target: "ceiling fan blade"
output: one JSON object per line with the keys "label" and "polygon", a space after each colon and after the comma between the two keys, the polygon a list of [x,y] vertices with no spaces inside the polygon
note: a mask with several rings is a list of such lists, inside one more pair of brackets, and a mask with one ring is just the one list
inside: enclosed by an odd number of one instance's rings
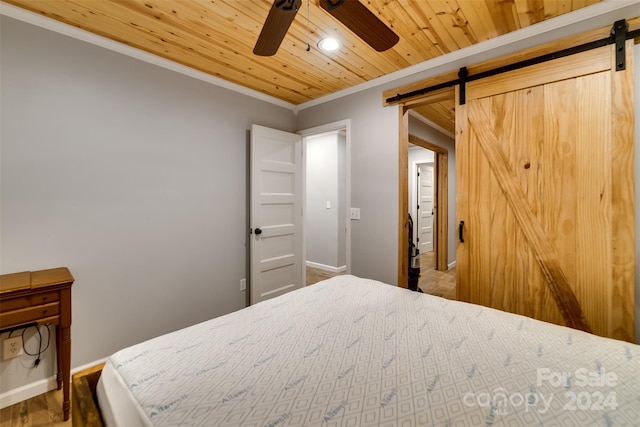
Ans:
{"label": "ceiling fan blade", "polygon": [[377,51],[382,52],[392,47],[399,41],[399,37],[365,6],[357,0],[320,0],[320,5],[324,9],[360,38]]}
{"label": "ceiling fan blade", "polygon": [[275,0],[270,10],[255,46],[252,53],[262,56],[269,56],[274,55],[277,51],[300,7],[302,0]]}

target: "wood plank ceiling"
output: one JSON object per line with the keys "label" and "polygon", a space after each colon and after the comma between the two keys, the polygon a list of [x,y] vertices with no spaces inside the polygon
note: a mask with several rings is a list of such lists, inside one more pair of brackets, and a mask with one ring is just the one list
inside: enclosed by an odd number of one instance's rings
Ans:
{"label": "wood plank ceiling", "polygon": [[[601,0],[361,0],[364,4],[399,35],[400,41],[392,49],[379,53],[360,40],[320,7],[317,0],[303,0],[302,6],[276,55],[271,57],[255,56],[252,51],[272,3],[267,0],[3,0],[8,3],[128,45],[297,105],[376,78],[456,50],[596,3]],[[421,108],[420,113],[445,129],[453,132],[453,100]],[[316,48],[317,40],[329,36],[336,37],[343,44],[337,52],[325,53]],[[311,51],[306,51],[307,43],[311,44]]]}

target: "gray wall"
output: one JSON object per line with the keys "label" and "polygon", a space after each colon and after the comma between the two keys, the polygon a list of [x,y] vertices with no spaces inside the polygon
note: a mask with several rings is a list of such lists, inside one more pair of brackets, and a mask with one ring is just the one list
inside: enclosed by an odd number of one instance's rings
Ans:
{"label": "gray wall", "polygon": [[351,119],[351,207],[361,208],[361,220],[351,220],[351,270],[352,274],[374,279],[393,284],[397,283],[397,232],[398,214],[397,210],[398,190],[398,112],[396,107],[386,108],[381,107],[381,89],[372,89],[300,111],[297,118],[298,128],[305,129],[345,119]]}
{"label": "gray wall", "polygon": [[[2,16],[0,21],[2,82],[0,148],[1,184],[0,237],[1,273],[68,266],[76,280],[73,289],[72,366],[87,364],[133,343],[245,307],[245,296],[238,285],[245,273],[247,131],[253,123],[291,131],[296,130],[293,112],[112,52]],[[55,356],[48,351],[38,369],[32,369],[33,359],[23,356],[0,364],[0,393],[54,375]]]}
{"label": "gray wall", "polygon": [[[373,88],[341,99],[304,109],[298,113],[298,128],[304,129],[344,119],[352,119],[351,144],[351,207],[361,208],[361,220],[351,222],[351,262],[352,274],[366,277],[397,285],[397,265],[398,249],[397,238],[398,211],[398,152],[399,118],[398,107],[382,107],[382,88]],[[452,139],[410,116],[409,127],[412,134],[449,150],[449,224],[455,224],[455,154]],[[455,227],[450,227],[448,256],[449,264],[455,260]],[[394,84],[405,84],[406,79]]]}

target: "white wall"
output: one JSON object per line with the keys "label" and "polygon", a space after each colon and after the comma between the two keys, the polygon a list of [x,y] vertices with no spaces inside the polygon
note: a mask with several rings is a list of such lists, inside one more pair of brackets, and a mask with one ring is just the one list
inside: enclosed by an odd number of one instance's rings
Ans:
{"label": "white wall", "polygon": [[337,208],[338,216],[338,259],[337,266],[342,268],[347,266],[347,232],[346,228],[347,214],[349,208],[347,200],[347,164],[346,135],[344,131],[340,131],[337,136],[338,140],[338,204]]}
{"label": "white wall", "polygon": [[305,221],[306,261],[336,270],[346,265],[345,238],[344,226],[346,214],[345,209],[344,167],[345,147],[344,136],[341,143],[338,131],[305,138],[306,158],[306,216]]}
{"label": "white wall", "polygon": [[[113,353],[124,346],[245,307],[245,296],[238,283],[246,274],[245,239],[247,228],[247,158],[248,130],[253,123],[291,131],[296,130],[293,112],[67,37],[2,16],[0,23],[1,74],[0,187],[1,191],[0,248],[2,273],[68,266],[76,280],[73,286],[72,366],[80,366]],[[48,350],[39,368],[32,370],[33,358],[23,356],[0,364],[0,393],[54,375],[54,355]]]}

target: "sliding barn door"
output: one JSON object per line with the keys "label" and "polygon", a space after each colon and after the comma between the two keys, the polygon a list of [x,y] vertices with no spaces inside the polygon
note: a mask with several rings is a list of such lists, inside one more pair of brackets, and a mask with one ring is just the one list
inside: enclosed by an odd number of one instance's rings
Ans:
{"label": "sliding barn door", "polygon": [[457,247],[457,287],[458,299],[592,332],[604,336],[630,341],[634,340],[634,228],[633,76],[632,43],[628,41],[626,71],[615,71],[613,45],[469,83],[466,88],[466,104],[460,105],[458,88],[456,111],[457,208],[459,239]]}

